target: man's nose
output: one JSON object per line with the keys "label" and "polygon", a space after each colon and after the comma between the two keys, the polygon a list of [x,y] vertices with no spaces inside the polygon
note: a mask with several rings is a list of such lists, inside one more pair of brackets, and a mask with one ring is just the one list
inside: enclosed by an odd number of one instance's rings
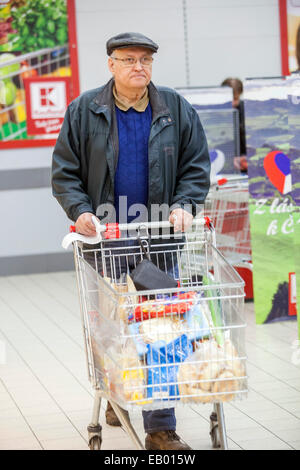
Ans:
{"label": "man's nose", "polygon": [[138,70],[142,70],[143,68],[143,67],[139,59],[138,58],[135,64],[135,69]]}

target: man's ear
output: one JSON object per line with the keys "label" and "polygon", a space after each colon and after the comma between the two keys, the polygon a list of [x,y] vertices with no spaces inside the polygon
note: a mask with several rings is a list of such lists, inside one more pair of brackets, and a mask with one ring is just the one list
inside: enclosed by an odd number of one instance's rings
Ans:
{"label": "man's ear", "polygon": [[109,57],[108,60],[108,67],[110,71],[112,74],[113,76],[114,74],[114,60],[113,62],[112,58]]}

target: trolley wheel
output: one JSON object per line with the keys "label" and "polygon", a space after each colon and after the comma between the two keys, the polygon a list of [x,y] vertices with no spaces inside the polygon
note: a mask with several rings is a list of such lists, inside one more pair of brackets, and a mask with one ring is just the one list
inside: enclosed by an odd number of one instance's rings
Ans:
{"label": "trolley wheel", "polygon": [[89,442],[89,447],[91,451],[94,451],[101,450],[101,448],[102,440],[100,436],[95,436],[91,438]]}
{"label": "trolley wheel", "polygon": [[100,424],[96,425],[91,425],[87,428],[89,436],[89,446],[90,450],[99,450],[101,449],[102,439],[102,428]]}
{"label": "trolley wheel", "polygon": [[220,439],[218,421],[217,414],[214,412],[213,412],[210,417],[210,433],[212,444],[213,449],[217,449],[221,448],[221,443]]}

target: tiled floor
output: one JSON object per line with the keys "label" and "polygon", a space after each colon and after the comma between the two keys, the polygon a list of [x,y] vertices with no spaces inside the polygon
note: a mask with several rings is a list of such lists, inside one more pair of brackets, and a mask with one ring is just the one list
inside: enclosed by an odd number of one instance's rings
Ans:
{"label": "tiled floor", "polygon": [[[70,272],[0,278],[0,340],[6,344],[6,363],[0,366],[0,449],[88,449],[86,427],[90,422],[93,400],[93,392],[86,377],[86,367],[75,279],[75,274]],[[300,449],[300,366],[293,365],[291,358],[293,353],[292,344],[297,338],[297,323],[292,321],[260,326],[255,325],[253,304],[248,302],[245,306],[247,314],[247,346],[250,393],[247,400],[225,405],[225,416],[230,449]],[[177,409],[178,433],[195,449],[210,449],[209,425],[210,405]],[[103,420],[104,413],[102,408],[101,421],[103,428],[103,449],[134,449],[132,442],[122,429],[108,427]],[[140,414],[134,413],[132,419],[139,434],[144,438]]]}

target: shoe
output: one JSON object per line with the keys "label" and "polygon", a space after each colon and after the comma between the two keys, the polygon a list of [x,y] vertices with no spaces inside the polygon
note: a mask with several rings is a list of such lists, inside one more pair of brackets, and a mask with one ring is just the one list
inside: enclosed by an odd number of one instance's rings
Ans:
{"label": "shoe", "polygon": [[[106,422],[108,425],[115,426],[122,426],[122,425],[119,419],[113,409],[109,401],[107,402],[107,406],[105,414],[106,418]],[[128,419],[129,419],[129,415],[127,411],[126,410],[122,410],[123,412],[127,414]]]}
{"label": "shoe", "polygon": [[146,450],[192,450],[187,444],[182,441],[175,431],[171,430],[166,430],[168,431],[163,431],[152,433],[147,434],[145,441],[145,446]]}

